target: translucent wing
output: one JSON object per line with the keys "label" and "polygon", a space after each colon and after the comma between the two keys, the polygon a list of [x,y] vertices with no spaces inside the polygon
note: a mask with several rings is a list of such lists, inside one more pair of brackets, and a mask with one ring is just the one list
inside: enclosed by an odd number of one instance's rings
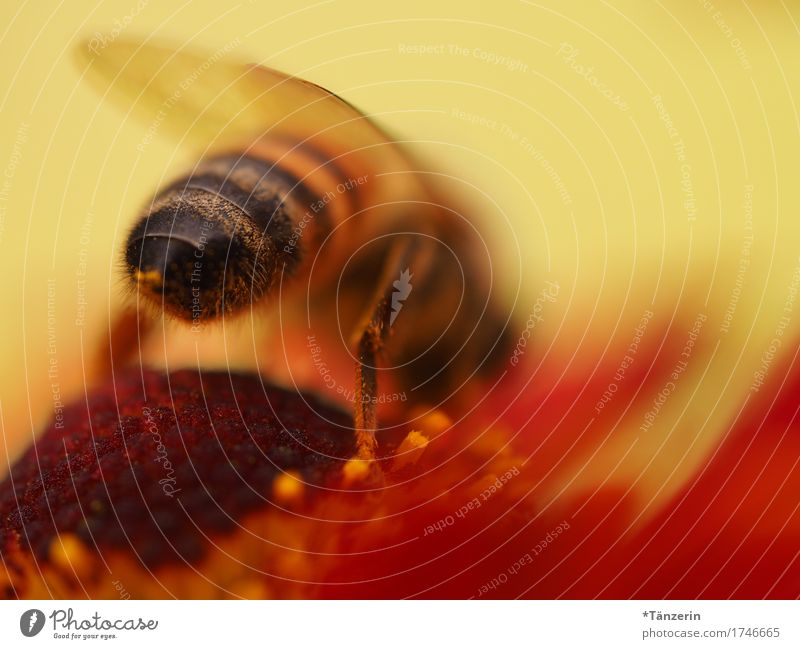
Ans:
{"label": "translucent wing", "polygon": [[91,42],[85,43],[77,50],[83,66],[88,66],[88,76],[103,92],[149,124],[148,134],[155,137],[164,134],[204,147],[214,142],[258,138],[262,136],[303,140],[310,139],[335,152],[359,150],[381,166],[397,171],[408,167],[404,157],[383,131],[350,104],[317,85],[262,66],[241,64],[230,61],[231,56],[224,48],[208,55],[181,49],[177,50],[147,42],[119,38],[101,48]]}

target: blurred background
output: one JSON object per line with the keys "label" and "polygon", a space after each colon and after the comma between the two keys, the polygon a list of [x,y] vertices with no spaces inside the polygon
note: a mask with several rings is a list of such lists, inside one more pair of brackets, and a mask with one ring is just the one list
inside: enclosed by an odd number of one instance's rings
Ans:
{"label": "blurred background", "polygon": [[[520,371],[540,386],[556,385],[565,374],[594,380],[592,392],[574,386],[575,404],[593,418],[603,418],[602,388],[624,380],[613,379],[645,319],[650,350],[669,369],[687,361],[651,425],[641,431],[656,395],[620,403],[639,423],[617,427],[610,419],[602,440],[573,465],[562,467],[563,484],[576,488],[612,480],[625,484],[635,479],[647,501],[668,497],[705,461],[758,386],[758,374],[778,367],[769,357],[793,356],[800,315],[793,298],[800,283],[800,188],[797,177],[800,10],[788,2],[635,1],[437,2],[410,0],[399,4],[334,1],[283,3],[154,2],[145,0],[115,0],[95,3],[7,2],[0,7],[0,112],[0,275],[4,280],[0,328],[1,473],[66,401],[82,396],[86,357],[123,299],[117,258],[125,233],[155,187],[194,159],[167,137],[148,138],[148,124],[129,118],[83,82],[71,52],[85,38],[147,37],[212,52],[225,49],[227,59],[259,62],[325,86],[359,107],[443,173],[473,207],[496,248],[497,271],[524,327],[544,289],[557,285],[557,296],[543,305]],[[524,409],[526,392],[508,396]],[[645,369],[653,358],[635,358]],[[684,359],[684,344],[697,339]]]}

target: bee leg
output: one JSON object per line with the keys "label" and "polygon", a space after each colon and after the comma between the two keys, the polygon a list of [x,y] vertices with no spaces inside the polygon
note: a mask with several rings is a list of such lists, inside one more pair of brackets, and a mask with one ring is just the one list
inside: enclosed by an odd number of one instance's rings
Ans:
{"label": "bee leg", "polygon": [[358,343],[356,368],[355,405],[355,420],[357,455],[360,459],[375,459],[377,445],[375,434],[377,422],[375,399],[377,395],[377,372],[376,368],[377,356],[383,344],[385,333],[388,329],[387,316],[389,312],[387,299],[381,299],[378,304]]}
{"label": "bee leg", "polygon": [[152,319],[147,317],[143,310],[130,307],[125,307],[110,324],[103,341],[91,360],[92,379],[98,382],[111,378],[113,371],[126,365],[133,359],[138,352],[142,339],[146,337],[152,329]]}
{"label": "bee leg", "polygon": [[394,291],[393,282],[407,266],[415,250],[414,240],[407,237],[399,237],[389,250],[374,293],[356,331],[357,340],[350,341],[355,345],[357,354],[355,392],[355,424],[357,455],[358,459],[371,460],[376,456],[377,444],[375,433],[377,426],[377,358],[391,330],[390,320],[391,312],[391,296]]}

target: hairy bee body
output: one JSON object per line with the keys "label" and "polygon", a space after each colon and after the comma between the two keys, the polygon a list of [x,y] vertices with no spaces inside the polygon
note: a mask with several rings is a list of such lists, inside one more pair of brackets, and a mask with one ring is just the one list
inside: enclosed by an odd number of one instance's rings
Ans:
{"label": "hairy bee body", "polygon": [[[326,355],[353,356],[353,344],[379,294],[391,283],[391,334],[385,342],[383,369],[395,384],[405,386],[409,401],[446,397],[477,373],[485,374],[506,346],[505,330],[508,319],[493,287],[491,256],[475,226],[437,193],[411,158],[374,123],[345,102],[319,87],[265,68],[231,66],[194,99],[199,81],[182,98],[195,102],[197,113],[212,127],[220,123],[213,111],[214,102],[239,92],[248,103],[230,119],[229,131],[205,147],[214,152],[203,157],[191,170],[159,191],[129,234],[124,254],[127,273],[137,294],[164,311],[199,328],[204,322],[263,306],[281,312],[281,326],[303,328],[308,336],[325,340]],[[156,96],[161,98],[191,60],[177,62],[168,50],[120,45],[108,71],[127,70],[132,56],[143,67],[157,65],[161,71]],[[386,277],[387,265],[401,249],[406,256],[395,277]]]}

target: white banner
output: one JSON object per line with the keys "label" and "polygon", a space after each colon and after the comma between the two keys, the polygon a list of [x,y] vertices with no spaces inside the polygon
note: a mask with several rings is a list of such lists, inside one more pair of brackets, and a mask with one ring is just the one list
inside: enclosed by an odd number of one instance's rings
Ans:
{"label": "white banner", "polygon": [[688,646],[800,647],[800,603],[781,601],[411,601],[391,602],[369,601],[130,601],[77,602],[17,601],[0,603],[0,637],[3,647],[85,646],[142,647],[185,647],[187,641],[206,647],[288,646],[337,648],[368,647],[433,647],[441,644],[450,647],[512,647],[571,646],[596,647]]}

